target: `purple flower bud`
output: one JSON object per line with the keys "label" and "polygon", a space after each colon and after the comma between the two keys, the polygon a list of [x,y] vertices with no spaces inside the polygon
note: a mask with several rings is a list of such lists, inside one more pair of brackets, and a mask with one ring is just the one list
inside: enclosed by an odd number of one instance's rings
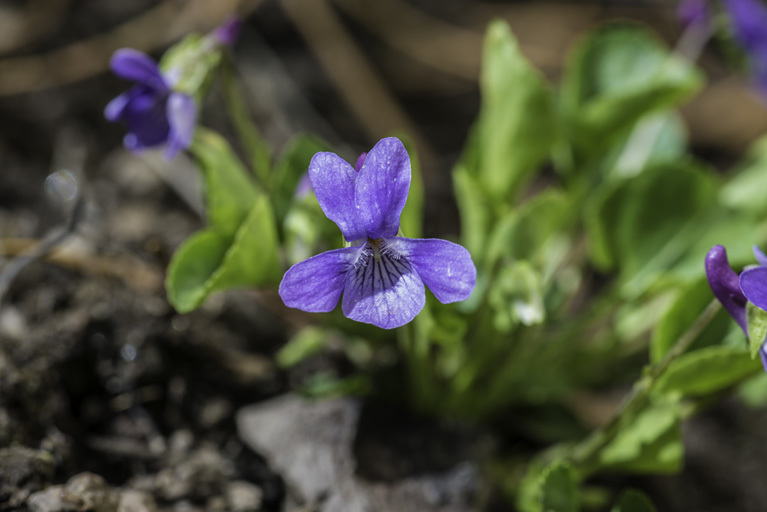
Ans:
{"label": "purple flower bud", "polygon": [[223,24],[219,26],[212,32],[212,36],[218,44],[225,46],[232,47],[235,45],[240,35],[243,23],[241,19],[235,16],[230,16]]}

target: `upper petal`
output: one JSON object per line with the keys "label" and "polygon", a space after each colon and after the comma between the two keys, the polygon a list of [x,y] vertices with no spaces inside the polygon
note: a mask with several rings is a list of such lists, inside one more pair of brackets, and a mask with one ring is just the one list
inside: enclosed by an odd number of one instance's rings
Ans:
{"label": "upper petal", "polygon": [[166,91],[168,88],[156,62],[151,58],[145,54],[137,50],[130,48],[123,48],[116,51],[113,55],[110,62],[111,68],[116,75],[122,78],[140,83],[158,90]]}
{"label": "upper petal", "polygon": [[426,285],[440,302],[449,303],[466,300],[471,294],[475,286],[477,271],[470,254],[464,247],[448,241],[439,239],[418,239],[397,238],[388,240],[388,247],[400,254],[410,262]]}
{"label": "upper petal", "polygon": [[400,214],[406,202],[411,178],[411,169],[409,156],[401,141],[393,136],[378,142],[365,157],[356,182],[356,204],[368,237],[375,239],[396,236],[399,229]]}
{"label": "upper petal", "polygon": [[294,265],[286,272],[279,287],[279,293],[285,304],[289,307],[297,308],[309,312],[328,312],[334,309],[344,289],[347,272],[359,255],[360,247],[351,247],[329,251],[315,256]]}
{"label": "upper petal", "polygon": [[715,245],[707,254],[705,262],[706,275],[710,286],[714,295],[747,334],[748,330],[746,314],[746,296],[741,289],[743,281],[739,282],[738,275],[730,268],[725,248],[720,245]]}
{"label": "upper petal", "polygon": [[740,276],[740,288],[747,299],[752,303],[762,309],[767,310],[767,267],[757,267],[743,272]]}
{"label": "upper petal", "polygon": [[422,309],[425,303],[425,291],[422,281],[405,258],[396,259],[385,254],[377,258],[368,251],[348,273],[342,303],[343,314],[353,320],[372,324],[381,328],[390,329],[401,326],[411,321]]}
{"label": "upper petal", "polygon": [[326,216],[337,224],[347,241],[357,240],[366,237],[365,225],[363,224],[355,202],[355,185],[358,175],[352,166],[337,155],[329,152],[318,152],[312,159],[309,166],[309,174],[316,196],[321,207]]}
{"label": "upper petal", "polygon": [[188,148],[191,144],[196,125],[197,115],[197,109],[195,101],[191,96],[181,93],[170,93],[166,107],[167,118],[170,128],[168,136],[168,145],[165,152],[165,156],[169,159],[174,157],[180,150]]}

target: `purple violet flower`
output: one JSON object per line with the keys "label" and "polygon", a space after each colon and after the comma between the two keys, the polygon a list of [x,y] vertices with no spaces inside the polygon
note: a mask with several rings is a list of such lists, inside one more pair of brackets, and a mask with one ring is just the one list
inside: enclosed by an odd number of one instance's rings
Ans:
{"label": "purple violet flower", "polygon": [[441,303],[451,303],[467,299],[475,288],[476,270],[468,251],[459,245],[441,239],[411,239],[398,236],[400,216],[408,195],[411,170],[409,156],[400,140],[392,137],[380,140],[371,151],[358,159],[356,169],[334,153],[322,152],[315,154],[309,166],[309,173],[314,190],[323,212],[338,225],[349,247],[328,251],[292,266],[285,274],[279,288],[279,293],[286,305],[310,312],[328,312],[334,309],[343,294],[342,309],[345,317],[387,329],[398,327],[410,322],[425,305],[425,284]]}
{"label": "purple violet flower", "polygon": [[767,6],[759,0],[724,0],[724,4],[731,20],[735,37],[748,55],[752,76],[757,85],[763,93],[767,95]]}
{"label": "purple violet flower", "polygon": [[166,144],[165,156],[169,159],[174,157],[179,151],[190,146],[196,124],[197,108],[194,100],[191,96],[173,90],[173,80],[161,72],[156,62],[145,54],[134,49],[124,48],[115,52],[111,60],[111,68],[117,76],[138,83],[133,88],[113,99],[105,108],[105,118],[110,121],[123,121],[129,129],[124,139],[125,147],[136,152],[149,148]]}

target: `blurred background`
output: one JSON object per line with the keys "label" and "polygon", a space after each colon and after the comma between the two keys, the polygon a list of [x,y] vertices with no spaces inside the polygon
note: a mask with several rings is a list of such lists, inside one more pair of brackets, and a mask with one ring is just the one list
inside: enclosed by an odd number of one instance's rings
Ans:
{"label": "blurred background", "polygon": [[[234,14],[245,21],[235,50],[238,71],[252,115],[272,148],[281,148],[296,132],[316,132],[349,160],[392,132],[406,132],[416,144],[426,183],[425,235],[456,234],[459,230],[449,174],[479,108],[478,78],[484,29],[492,18],[507,20],[527,57],[552,82],[559,80],[569,47],[589,26],[621,18],[649,26],[672,48],[681,34],[674,1],[592,1],[350,0],[6,0],[0,4],[0,356],[0,510],[112,510],[115,503],[132,504],[132,510],[311,510],[290,507],[284,479],[237,435],[233,414],[243,405],[280,394],[320,367],[343,373],[347,362],[332,353],[288,373],[277,370],[273,358],[294,319],[275,294],[249,291],[215,296],[204,308],[189,315],[176,315],[166,300],[162,282],[169,257],[182,240],[201,227],[199,192],[187,177],[196,171],[184,155],[169,163],[153,151],[137,157],[122,149],[123,126],[104,121],[103,107],[129,85],[109,73],[109,56],[120,47],[133,47],[156,57],[186,34],[208,32]],[[688,427],[688,470],[680,477],[634,479],[666,510],[766,510],[767,492],[760,483],[766,444],[753,435],[767,415],[726,402]],[[767,105],[714,45],[708,45],[699,62],[709,83],[683,111],[694,153],[724,170],[767,130]],[[213,93],[202,114],[203,124],[230,134],[221,103]],[[42,243],[57,248],[38,261],[7,263]],[[50,491],[50,484],[66,485],[72,500],[65,508]],[[513,510],[501,498],[488,500],[494,510]],[[589,413],[604,416],[595,402]],[[107,508],[92,508],[101,499]]]}

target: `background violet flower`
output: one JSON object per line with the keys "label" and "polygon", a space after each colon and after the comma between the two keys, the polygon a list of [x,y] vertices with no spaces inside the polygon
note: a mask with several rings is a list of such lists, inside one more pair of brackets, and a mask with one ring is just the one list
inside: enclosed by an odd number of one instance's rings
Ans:
{"label": "background violet flower", "polygon": [[767,6],[761,0],[725,0],[724,3],[732,23],[735,38],[748,55],[752,75],[757,85],[763,93],[767,95]]}
{"label": "background violet flower", "polygon": [[407,198],[410,182],[410,163],[408,154],[400,141],[393,137],[380,140],[371,151],[357,160],[357,169],[333,153],[321,152],[314,156],[308,169],[314,190],[323,212],[337,224],[351,246],[322,253],[292,266],[286,273],[279,287],[280,295],[287,306],[310,312],[328,312],[334,309],[343,294],[342,309],[346,317],[387,329],[398,327],[411,321],[425,305],[425,285],[429,287],[440,302],[449,303],[467,299],[475,287],[476,269],[468,251],[459,245],[440,239],[412,239],[397,237],[400,215]]}
{"label": "background violet flower", "polygon": [[110,121],[124,121],[129,130],[124,139],[125,146],[133,151],[137,151],[166,144],[165,156],[170,159],[181,150],[190,147],[196,123],[197,109],[194,99],[190,96],[173,90],[171,80],[161,72],[156,62],[146,55],[134,49],[125,48],[116,51],[111,60],[111,68],[117,76],[138,83],[133,88],[112,100],[105,108],[105,118]]}

